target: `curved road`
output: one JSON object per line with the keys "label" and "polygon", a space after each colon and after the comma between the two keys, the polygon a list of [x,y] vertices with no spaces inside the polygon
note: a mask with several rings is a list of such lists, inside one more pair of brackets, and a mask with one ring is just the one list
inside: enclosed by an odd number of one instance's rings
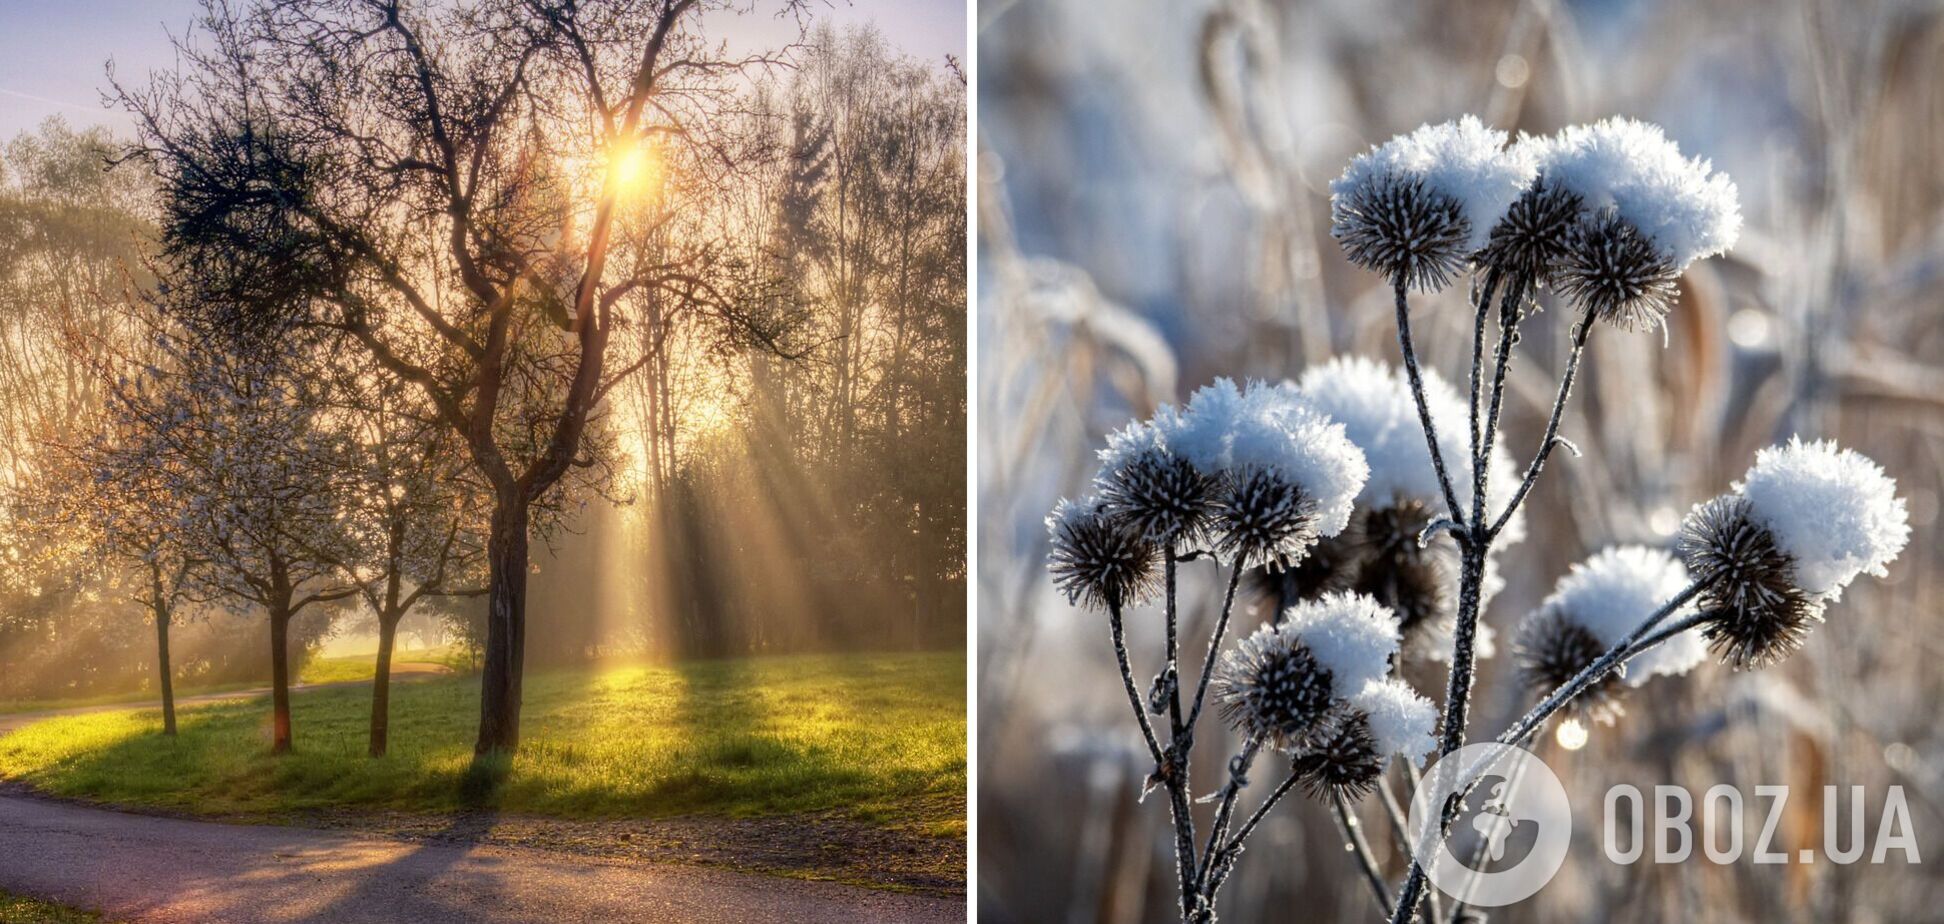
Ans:
{"label": "curved road", "polygon": [[133,924],[362,924],[473,922],[694,922],[698,924],[909,922],[916,924],[966,920],[963,900],[910,895],[687,866],[615,862],[520,848],[423,844],[289,827],[233,825],[128,814],[29,797],[0,795],[0,889],[101,912],[108,920]]}

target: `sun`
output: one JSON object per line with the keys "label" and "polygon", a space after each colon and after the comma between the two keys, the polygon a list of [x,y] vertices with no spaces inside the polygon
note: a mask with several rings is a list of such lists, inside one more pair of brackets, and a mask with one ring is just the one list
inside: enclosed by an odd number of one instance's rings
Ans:
{"label": "sun", "polygon": [[610,157],[609,170],[609,179],[616,196],[632,198],[652,190],[660,181],[661,165],[654,151],[648,145],[636,144],[627,146]]}

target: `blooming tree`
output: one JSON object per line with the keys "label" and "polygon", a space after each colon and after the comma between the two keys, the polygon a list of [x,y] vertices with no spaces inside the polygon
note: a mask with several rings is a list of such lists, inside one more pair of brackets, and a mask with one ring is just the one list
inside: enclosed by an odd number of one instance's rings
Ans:
{"label": "blooming tree", "polygon": [[260,609],[269,619],[273,714],[272,751],[280,754],[291,749],[288,636],[292,619],[311,606],[352,596],[360,583],[343,577],[340,569],[350,537],[340,504],[344,447],[322,420],[323,403],[313,383],[291,375],[274,360],[214,348],[193,338],[158,337],[158,360],[137,370],[115,389],[108,404],[117,443],[102,445],[101,480],[136,479],[171,501],[165,508],[134,512],[145,528],[166,532],[180,559],[190,562],[183,573],[193,591],[236,608]]}
{"label": "blooming tree", "polygon": [[[1393,891],[1350,806],[1377,790],[1403,843],[1405,826],[1386,772],[1396,756],[1412,780],[1426,755],[1445,756],[1465,745],[1476,662],[1493,647],[1479,618],[1499,584],[1502,551],[1523,535],[1522,505],[1556,446],[1579,363],[1596,328],[1659,328],[1689,264],[1732,247],[1741,223],[1734,185],[1703,161],[1684,158],[1656,127],[1620,118],[1515,141],[1469,117],[1402,135],[1354,159],[1332,187],[1332,232],[1352,262],[1385,276],[1394,290],[1401,373],[1366,358],[1338,358],[1282,385],[1217,383],[1108,437],[1091,498],[1062,502],[1049,517],[1051,575],[1070,601],[1105,611],[1127,698],[1155,767],[1147,784],[1169,794],[1182,921],[1214,921],[1218,895],[1255,827],[1298,783],[1330,803],[1362,875],[1393,924],[1418,919],[1426,900],[1426,871],[1415,859]],[[1495,738],[1506,745],[1527,742],[1556,714],[1613,722],[1625,696],[1656,675],[1685,673],[1712,654],[1735,669],[1765,666],[1794,652],[1856,576],[1882,575],[1909,538],[1906,512],[1892,480],[1869,459],[1830,443],[1797,441],[1762,451],[1744,480],[1690,513],[1674,550],[1612,547],[1577,565],[1518,627],[1513,652],[1536,704]],[[1542,436],[1521,467],[1498,437],[1508,372],[1523,323],[1547,288],[1575,312],[1568,356]],[[1417,363],[1408,294],[1441,289],[1471,276],[1472,359],[1465,395]],[[1181,674],[1176,569],[1199,559],[1227,569],[1226,592],[1194,681]],[[1204,837],[1191,810],[1190,755],[1211,680],[1222,718],[1242,736]],[[1144,695],[1127,651],[1125,611],[1160,597],[1166,660]],[[1275,605],[1269,623],[1225,649],[1238,584],[1248,574]],[[1289,774],[1238,824],[1237,799],[1265,751],[1287,757]],[[1412,658],[1444,662],[1447,681],[1438,707],[1400,679]],[[1432,821],[1447,831],[1464,801],[1453,798]],[[1433,896],[1428,919],[1447,917]]]}

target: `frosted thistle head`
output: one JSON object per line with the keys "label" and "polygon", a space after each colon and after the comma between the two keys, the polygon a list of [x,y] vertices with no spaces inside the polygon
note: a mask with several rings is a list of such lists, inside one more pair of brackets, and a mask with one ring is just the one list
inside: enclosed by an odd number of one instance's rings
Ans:
{"label": "frosted thistle head", "polygon": [[1827,441],[1806,443],[1794,438],[1786,445],[1761,450],[1747,477],[1731,493],[1697,506],[1684,525],[1680,551],[1703,586],[1701,607],[1713,615],[1706,630],[1719,655],[1737,667],[1764,666],[1795,651],[1832,601],[1861,573],[1883,576],[1909,539],[1906,505],[1895,493],[1895,482],[1868,458]]}
{"label": "frosted thistle head", "polygon": [[1331,594],[1290,607],[1281,623],[1261,627],[1224,656],[1215,687],[1224,718],[1235,728],[1279,750],[1298,749],[1319,726],[1332,706],[1357,694],[1370,682],[1385,676],[1399,641],[1395,616],[1370,598],[1349,594]]}
{"label": "frosted thistle head", "polygon": [[1616,116],[1591,125],[1570,127],[1547,139],[1521,142],[1516,153],[1530,161],[1539,178],[1534,187],[1577,198],[1582,214],[1565,240],[1565,251],[1555,260],[1555,278],[1561,289],[1601,319],[1629,329],[1657,326],[1678,294],[1677,279],[1694,261],[1727,251],[1738,239],[1741,223],[1736,187],[1725,175],[1714,173],[1706,160],[1685,158],[1657,126]]}
{"label": "frosted thistle head", "polygon": [[1164,435],[1175,411],[1165,406],[1155,417],[1162,423],[1136,422],[1108,436],[1107,448],[1100,452],[1102,467],[1094,482],[1098,497],[1106,512],[1163,548],[1180,548],[1201,545],[1215,514],[1219,483],[1170,446]]}
{"label": "frosted thistle head", "polygon": [[1342,427],[1304,402],[1293,388],[1253,382],[1241,390],[1225,378],[1195,393],[1180,414],[1155,422],[1163,437],[1204,475],[1218,481],[1210,529],[1218,552],[1252,567],[1271,562],[1286,564],[1297,561],[1319,537],[1337,535],[1348,522],[1352,503],[1369,472],[1361,451],[1344,436]]}
{"label": "frosted thistle head", "polygon": [[1352,262],[1422,292],[1444,288],[1486,243],[1489,233],[1533,176],[1528,162],[1506,156],[1504,133],[1487,128],[1473,116],[1422,128],[1392,139],[1353,159],[1340,177],[1331,184],[1332,234]]}
{"label": "frosted thistle head", "polygon": [[1823,602],[1800,587],[1792,557],[1780,550],[1768,528],[1751,519],[1747,500],[1731,493],[1697,505],[1685,519],[1679,542],[1680,553],[1691,573],[1704,585],[1697,599],[1703,611],[1713,614],[1702,632],[1718,658],[1738,669],[1765,666],[1788,656],[1801,647],[1813,625],[1822,619]]}
{"label": "frosted thistle head", "polygon": [[1384,678],[1367,682],[1357,693],[1334,707],[1303,746],[1293,754],[1294,769],[1314,796],[1334,791],[1352,799],[1361,798],[1373,786],[1392,756],[1401,756],[1418,765],[1435,744],[1433,733],[1438,719],[1437,708],[1400,679]]}
{"label": "frosted thistle head", "polygon": [[1658,327],[1678,296],[1678,270],[1632,225],[1610,209],[1589,217],[1570,231],[1563,261],[1556,275],[1560,290],[1591,313],[1592,317],[1630,331]]}
{"label": "frosted thistle head", "polygon": [[1069,603],[1097,609],[1115,609],[1151,598],[1157,587],[1159,548],[1136,530],[1108,515],[1094,497],[1075,501],[1061,500],[1046,521],[1050,535],[1048,570]]}
{"label": "frosted thistle head", "polygon": [[1386,765],[1388,757],[1380,749],[1368,715],[1344,701],[1329,711],[1306,741],[1292,756],[1292,769],[1312,797],[1323,798],[1335,793],[1353,801],[1360,799],[1371,791]]}
{"label": "frosted thistle head", "polygon": [[1451,590],[1457,586],[1455,546],[1447,540],[1420,547],[1418,537],[1433,519],[1431,509],[1422,501],[1411,497],[1383,507],[1368,508],[1360,513],[1358,528],[1346,531],[1358,544],[1360,566],[1350,584],[1352,590],[1370,596],[1392,609],[1399,618],[1401,633],[1411,645],[1425,637],[1437,636],[1455,620],[1456,599]]}
{"label": "frosted thistle head", "polygon": [[[1638,546],[1607,548],[1576,566],[1556,584],[1554,592],[1521,624],[1515,646],[1520,670],[1528,686],[1543,695],[1572,678],[1688,586],[1689,576],[1681,562],[1665,551]],[[1682,674],[1706,659],[1705,645],[1698,633],[1690,629],[1638,655],[1578,698],[1573,707],[1580,716],[1608,722],[1620,712],[1619,696],[1626,686],[1640,686],[1653,676]],[[1668,616],[1671,621],[1693,613],[1691,602]]]}
{"label": "frosted thistle head", "polygon": [[[1542,283],[1551,281],[1566,257],[1570,235],[1584,212],[1584,203],[1580,196],[1541,176],[1518,197],[1508,209],[1505,216],[1492,230],[1489,240],[1477,257],[1477,262],[1511,277],[1522,276]],[[1511,148],[1515,157],[1531,157],[1534,148],[1545,140],[1523,137]]]}
{"label": "frosted thistle head", "polygon": [[1280,626],[1266,624],[1225,654],[1214,686],[1222,717],[1230,726],[1276,750],[1288,750],[1298,746],[1318,728],[1334,702],[1332,677],[1300,641]]}

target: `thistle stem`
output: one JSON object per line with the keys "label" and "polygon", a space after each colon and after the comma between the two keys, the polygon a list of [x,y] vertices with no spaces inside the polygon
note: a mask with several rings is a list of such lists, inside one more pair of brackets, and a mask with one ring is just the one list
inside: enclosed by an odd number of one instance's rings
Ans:
{"label": "thistle stem", "polygon": [[1210,872],[1203,890],[1207,906],[1212,911],[1214,895],[1218,893],[1232,869],[1235,861],[1247,839],[1287,793],[1293,789],[1300,777],[1292,772],[1264,801],[1208,861]]}
{"label": "thistle stem", "polygon": [[1214,632],[1211,638],[1198,681],[1198,687],[1185,727],[1190,740],[1204,705],[1206,693],[1210,683],[1225,632],[1230,621],[1244,559],[1239,553],[1233,564],[1223,603]]}
{"label": "thistle stem", "polygon": [[1567,361],[1542,440],[1518,487],[1506,507],[1492,524],[1487,536],[1495,538],[1504,528],[1533,487],[1551,451],[1558,443],[1557,432],[1575,380],[1578,367],[1591,333],[1594,319],[1590,311],[1583,311],[1580,319],[1573,329],[1571,345]]}
{"label": "thistle stem", "polygon": [[1163,752],[1149,719],[1145,705],[1137,690],[1125,640],[1124,627],[1120,604],[1116,602],[1109,602],[1108,609],[1112,640],[1126,692],[1151,755],[1159,770],[1163,763]]}
{"label": "thistle stem", "polygon": [[[1145,703],[1138,691],[1127,650],[1120,604],[1110,600],[1108,607],[1112,639],[1125,690],[1156,768],[1148,783],[1158,780],[1169,793],[1172,822],[1174,826],[1183,919],[1187,920],[1194,905],[1194,883],[1197,868],[1194,853],[1193,820],[1178,767],[1164,754],[1152,726]],[[1179,742],[1170,744],[1169,755],[1185,763],[1185,759],[1173,751]]]}
{"label": "thistle stem", "polygon": [[1247,784],[1247,774],[1260,750],[1260,741],[1252,736],[1231,762],[1229,782],[1223,788],[1222,799],[1208,836],[1207,844],[1203,851],[1202,864],[1197,876],[1197,888],[1204,888],[1212,871],[1212,862],[1225,834],[1232,817],[1232,813],[1241,791]]}
{"label": "thistle stem", "polygon": [[1164,682],[1167,686],[1168,704],[1171,723],[1171,743],[1179,741],[1184,736],[1179,688],[1178,651],[1178,614],[1176,586],[1177,560],[1172,541],[1164,548],[1164,577],[1166,636],[1166,662]]}
{"label": "thistle stem", "polygon": [[1448,517],[1462,526],[1465,522],[1443,457],[1424,391],[1421,373],[1413,343],[1409,318],[1406,284],[1400,275],[1393,280],[1400,351],[1404,362],[1423,431],[1427,440],[1429,452],[1448,510]]}
{"label": "thistle stem", "polygon": [[1388,915],[1392,912],[1392,901],[1384,878],[1362,829],[1361,821],[1350,807],[1348,801],[1341,792],[1331,790],[1331,801],[1333,814],[1351,852],[1356,856],[1361,870],[1383,912]]}

